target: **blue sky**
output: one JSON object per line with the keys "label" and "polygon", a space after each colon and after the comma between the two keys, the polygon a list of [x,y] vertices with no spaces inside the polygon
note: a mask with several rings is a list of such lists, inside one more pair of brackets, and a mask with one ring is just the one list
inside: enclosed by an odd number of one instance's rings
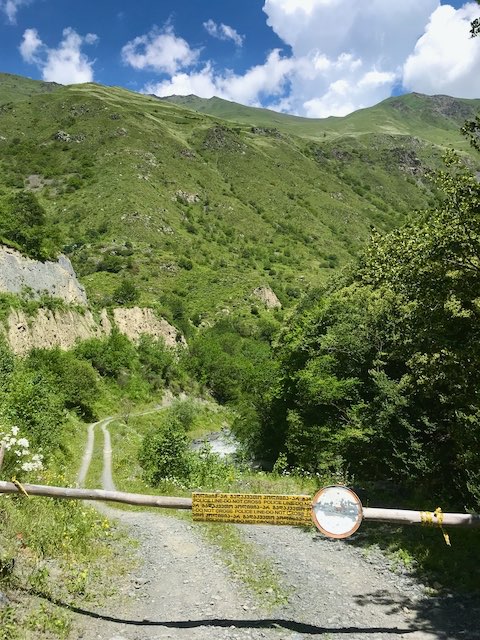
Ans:
{"label": "blue sky", "polygon": [[355,109],[371,105],[394,93],[413,90],[428,93],[444,93],[466,97],[480,97],[480,38],[471,41],[468,36],[469,21],[480,14],[480,7],[472,2],[429,0],[354,0],[248,0],[242,3],[237,0],[95,0],[0,0],[0,70],[65,84],[92,81],[161,95],[195,93],[204,97],[215,95],[240,102],[313,117],[345,114]]}

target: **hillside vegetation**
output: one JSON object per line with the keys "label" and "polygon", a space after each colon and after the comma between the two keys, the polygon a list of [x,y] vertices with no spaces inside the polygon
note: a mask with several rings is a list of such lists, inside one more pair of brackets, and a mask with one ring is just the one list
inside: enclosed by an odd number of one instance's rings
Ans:
{"label": "hillside vegetation", "polygon": [[468,145],[461,137],[459,131],[465,120],[473,118],[480,108],[480,99],[475,100],[461,99],[441,95],[433,96],[413,93],[397,97],[392,97],[375,106],[357,111],[345,117],[332,117],[320,119],[305,118],[241,105],[218,98],[204,99],[193,96],[171,96],[161,99],[195,111],[238,123],[248,124],[255,126],[277,127],[280,131],[298,136],[320,140],[328,136],[360,136],[377,132],[416,137],[441,146],[451,145],[460,148],[467,149]]}
{"label": "hillside vegetation", "polygon": [[[19,359],[0,341],[0,441],[42,450],[44,470],[36,457],[18,461],[11,446],[2,467],[2,477],[73,483],[86,423],[109,414],[122,415],[117,476],[129,489],[188,493],[194,488],[259,491],[308,491],[319,482],[340,480],[373,489],[390,506],[429,504],[435,498],[445,509],[480,508],[478,364],[479,359],[480,233],[478,155],[459,131],[463,123],[478,149],[478,121],[473,122],[480,101],[413,94],[394,98],[346,117],[313,121],[196,97],[162,99],[93,84],[65,87],[2,74],[0,78],[0,241],[40,261],[67,252],[87,293],[92,314],[116,306],[152,306],[184,334],[188,345],[171,350],[144,335],[136,345],[114,330],[108,337],[81,342],[68,352],[38,349]],[[66,597],[73,606],[92,596],[98,576],[89,577],[88,566],[105,556],[114,562],[106,523],[78,504],[67,508],[52,501],[45,512],[56,527],[31,525],[42,509],[30,512],[16,495],[0,502],[0,581],[3,590],[17,588],[52,599]],[[479,585],[476,534],[459,536],[458,550],[438,560],[434,538],[398,533],[387,544],[452,585],[466,565],[470,570],[463,586]],[[272,474],[255,474],[222,462],[206,451],[199,457],[188,452],[190,433],[220,427],[226,415],[248,461],[255,455]],[[44,608],[27,615],[20,607],[7,607],[0,615],[0,629],[30,628],[35,633],[68,635],[68,624]],[[130,412],[158,405],[165,389],[214,400],[227,409],[183,403],[157,417],[129,423]],[[54,309],[56,300],[24,290],[14,305],[11,295],[2,296],[0,312],[4,321],[12,304],[33,315],[43,302]],[[83,559],[82,580],[71,576],[74,557]],[[50,580],[46,560],[57,579]],[[96,450],[93,469],[102,458]]]}
{"label": "hillside vegetation", "polygon": [[[310,286],[323,282],[332,270],[350,260],[365,243],[372,225],[382,231],[396,227],[409,213],[435,203],[436,192],[427,172],[439,166],[445,143],[463,144],[456,122],[476,106],[476,101],[451,101],[442,112],[433,98],[405,96],[394,101],[400,108],[381,106],[336,121],[334,136],[331,120],[319,121],[314,137],[278,126],[269,112],[250,110],[260,126],[228,122],[164,101],[118,89],[92,85],[57,87],[5,75],[0,77],[0,211],[5,211],[0,218],[0,236],[24,246],[8,232],[8,215],[13,197],[22,189],[32,193],[46,213],[44,230],[50,243],[38,246],[40,253],[51,254],[54,245],[69,253],[93,303],[104,304],[125,279],[138,290],[141,304],[157,304],[184,329],[236,307],[250,308],[252,289],[269,284],[287,307]],[[392,112],[396,125],[390,130],[374,109]],[[420,112],[414,128],[410,111]],[[422,126],[425,111],[430,126]]]}

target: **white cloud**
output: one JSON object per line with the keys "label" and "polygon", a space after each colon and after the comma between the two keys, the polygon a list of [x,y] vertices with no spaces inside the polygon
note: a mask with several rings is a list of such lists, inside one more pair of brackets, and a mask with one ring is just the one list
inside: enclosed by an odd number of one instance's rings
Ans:
{"label": "white cloud", "polygon": [[233,27],[226,25],[222,23],[218,24],[210,18],[208,21],[203,23],[203,25],[206,30],[211,36],[221,40],[232,40],[236,46],[241,47],[243,43],[245,37],[239,34]]}
{"label": "white cloud", "polygon": [[296,113],[313,117],[323,117],[329,115],[344,115],[353,110],[371,105],[390,96],[393,86],[401,80],[401,70],[407,56],[411,53],[431,14],[439,5],[439,0],[403,0],[399,3],[387,0],[282,0],[265,0],[263,11],[267,14],[267,22],[281,39],[291,47],[294,66],[291,76],[290,108]]}
{"label": "white cloud", "polygon": [[20,51],[23,59],[27,62],[31,63],[35,62],[36,54],[41,48],[43,44],[39,37],[36,29],[27,29],[24,33],[22,42],[20,46]]}
{"label": "white cloud", "polygon": [[405,87],[410,90],[431,94],[444,93],[460,97],[476,98],[480,97],[480,38],[469,38],[470,22],[479,15],[479,6],[475,3],[469,3],[457,10],[448,5],[441,6],[432,14],[424,34],[418,41],[413,52],[405,62],[403,81]]}
{"label": "white cloud", "polygon": [[[478,5],[471,2],[456,10],[448,5],[440,6],[440,0],[354,0],[263,0],[267,23],[289,49],[287,54],[278,49],[271,52],[263,62],[240,74],[224,68],[219,68],[211,61],[199,62],[201,52],[193,49],[169,27],[160,34],[138,37],[123,49],[133,56],[126,61],[136,68],[148,68],[166,74],[157,81],[150,82],[144,90],[159,95],[192,93],[207,98],[214,95],[248,105],[263,106],[310,117],[325,117],[331,115],[345,115],[354,110],[370,106],[390,96],[394,87],[402,84],[409,89],[431,93],[440,91],[466,97],[480,96],[480,38],[470,40],[468,32],[470,22],[478,13]],[[225,25],[209,20],[203,25],[212,36],[228,38]],[[166,53],[163,42],[156,43],[159,36],[168,37],[172,45]]]}
{"label": "white cloud", "polygon": [[90,33],[83,37],[70,27],[63,30],[63,37],[57,48],[50,48],[42,42],[36,29],[28,29],[24,32],[22,42],[19,48],[22,56],[25,61],[36,65],[42,71],[42,78],[46,81],[52,81],[64,84],[71,84],[91,82],[94,76],[93,71],[94,60],[90,60],[81,50],[83,44],[95,44],[98,40],[97,36]]}
{"label": "white cloud", "polygon": [[139,70],[153,70],[159,72],[163,72],[173,75],[183,68],[189,67],[197,61],[200,50],[191,48],[183,38],[176,36],[171,26],[167,26],[161,31],[154,27],[149,33],[137,37],[127,43],[122,49],[122,58],[125,63]]}
{"label": "white cloud", "polygon": [[217,74],[209,62],[199,71],[177,73],[170,78],[156,83],[150,83],[145,88],[145,93],[153,93],[159,96],[165,96],[174,94],[181,95],[194,94],[201,97],[208,98],[215,96],[253,106],[260,106],[264,100],[272,96],[278,96],[282,94],[293,66],[293,61],[289,58],[282,57],[279,50],[274,50],[269,55],[264,64],[254,66],[244,74],[236,74],[228,70]]}
{"label": "white cloud", "polygon": [[16,18],[18,10],[21,6],[24,6],[30,4],[31,0],[0,0],[0,11],[6,15],[7,19],[10,24],[16,24]]}
{"label": "white cloud", "polygon": [[154,94],[161,97],[171,95],[188,95],[193,94],[200,97],[206,98],[210,98],[214,96],[225,97],[223,94],[211,65],[208,62],[200,71],[190,72],[181,72],[174,74],[171,78],[158,82],[151,82],[145,86],[144,92],[150,94]]}

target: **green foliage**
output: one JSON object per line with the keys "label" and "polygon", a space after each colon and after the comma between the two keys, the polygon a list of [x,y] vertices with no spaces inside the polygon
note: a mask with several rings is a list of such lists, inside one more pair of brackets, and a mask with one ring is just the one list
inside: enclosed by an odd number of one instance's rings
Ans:
{"label": "green foliage", "polygon": [[190,350],[189,366],[199,382],[208,385],[216,399],[223,403],[239,403],[245,393],[249,394],[254,388],[258,391],[270,382],[272,365],[270,348],[268,337],[274,331],[270,325],[259,325],[256,321],[239,317],[220,321],[212,327],[200,333],[191,341]]}
{"label": "green foliage", "polygon": [[188,440],[184,426],[176,416],[172,416],[162,427],[153,431],[145,436],[139,455],[139,460],[144,472],[145,480],[154,486],[166,479],[176,479],[183,480],[189,477],[190,471],[190,462],[188,446]]}
{"label": "green foliage", "polygon": [[128,338],[117,331],[113,331],[106,339],[90,339],[79,344],[75,351],[78,356],[89,361],[98,372],[102,375],[113,378],[117,377],[123,372],[133,371],[136,367],[138,363],[138,357],[135,348]]}
{"label": "green foliage", "polygon": [[0,238],[34,258],[43,260],[55,257],[61,244],[58,232],[52,226],[47,224],[45,211],[33,194],[25,191],[20,191],[11,197],[3,206],[0,205]]}
{"label": "green foliage", "polygon": [[172,350],[166,347],[164,341],[161,339],[156,340],[146,334],[141,336],[137,349],[139,362],[142,369],[142,373],[153,389],[158,389],[169,385],[178,379],[179,370]]}
{"label": "green foliage", "polygon": [[175,421],[182,425],[182,426],[186,432],[190,431],[195,420],[195,417],[198,411],[195,402],[190,399],[176,399],[170,408],[169,413]]}
{"label": "green foliage", "polygon": [[205,444],[199,451],[190,453],[189,487],[193,490],[197,489],[204,490],[219,490],[219,487],[230,486],[239,475],[238,469],[229,461],[221,458],[216,454],[212,452],[209,445]]}
{"label": "green foliage", "polygon": [[66,352],[58,348],[50,350],[42,349],[35,349],[31,351],[25,362],[26,366],[33,371],[43,371],[52,375],[58,392],[62,396],[66,408],[77,410],[88,418],[94,415],[93,407],[99,390],[98,387],[97,376],[93,367],[90,363],[80,359],[71,352]]}
{"label": "green foliage", "polygon": [[122,257],[113,253],[109,253],[104,255],[100,262],[98,263],[97,267],[97,271],[103,271],[113,273],[118,273],[122,270],[125,265],[125,263]]}
{"label": "green foliage", "polygon": [[120,285],[113,291],[112,298],[114,302],[120,305],[125,305],[132,304],[138,301],[140,297],[140,293],[134,282],[130,280],[124,279]]}
{"label": "green foliage", "polygon": [[1,391],[0,412],[9,424],[16,424],[27,436],[35,448],[41,448],[45,453],[50,454],[57,448],[62,439],[62,430],[66,418],[63,398],[58,393],[53,377],[44,371],[35,372],[24,366],[19,366],[10,374],[6,387]]}
{"label": "green foliage", "polygon": [[278,375],[275,393],[263,399],[260,429],[262,446],[274,460],[280,451],[287,451],[289,463],[311,470],[330,468],[341,458],[356,477],[369,480],[391,478],[414,489],[421,485],[423,490],[449,498],[456,506],[479,505],[480,405],[478,401],[480,350],[479,312],[480,284],[480,185],[455,156],[449,158],[449,172],[441,172],[436,179],[444,195],[441,207],[411,219],[407,225],[384,236],[376,233],[357,266],[305,301],[277,340]]}

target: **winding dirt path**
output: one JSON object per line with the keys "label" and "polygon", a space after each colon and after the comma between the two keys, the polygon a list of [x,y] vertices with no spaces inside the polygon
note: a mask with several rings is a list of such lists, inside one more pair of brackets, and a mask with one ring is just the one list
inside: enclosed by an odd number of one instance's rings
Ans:
{"label": "winding dirt path", "polygon": [[103,432],[104,436],[103,461],[102,482],[102,489],[110,491],[115,491],[116,489],[112,475],[112,453],[110,433],[107,427],[113,419],[113,418],[102,421],[101,428]]}
{"label": "winding dirt path", "polygon": [[110,421],[114,418],[110,417],[89,425],[87,431],[87,441],[80,469],[77,478],[77,487],[84,487],[86,478],[91,462],[93,454],[95,438],[95,427],[103,424],[104,421]]}
{"label": "winding dirt path", "polygon": [[[158,640],[166,638],[201,640],[232,639],[298,640],[309,637],[321,637],[325,640],[391,640],[395,638],[407,638],[411,640],[472,640],[480,638],[480,603],[457,598],[429,598],[421,585],[406,575],[393,573],[381,553],[365,556],[353,541],[329,541],[315,532],[287,527],[246,526],[240,529],[247,540],[275,565],[281,583],[290,595],[287,603],[272,610],[263,610],[256,600],[231,574],[215,549],[204,541],[198,527],[187,520],[155,513],[131,512],[100,505],[101,512],[127,527],[131,536],[139,542],[139,568],[118,587],[121,595],[103,608],[92,606],[90,610],[74,610],[77,625],[74,638],[85,640]],[[109,417],[90,426],[79,479],[84,481],[93,449],[95,427],[100,424],[104,437],[102,484],[107,490],[114,487],[111,471],[111,445],[108,427],[113,418]]]}

